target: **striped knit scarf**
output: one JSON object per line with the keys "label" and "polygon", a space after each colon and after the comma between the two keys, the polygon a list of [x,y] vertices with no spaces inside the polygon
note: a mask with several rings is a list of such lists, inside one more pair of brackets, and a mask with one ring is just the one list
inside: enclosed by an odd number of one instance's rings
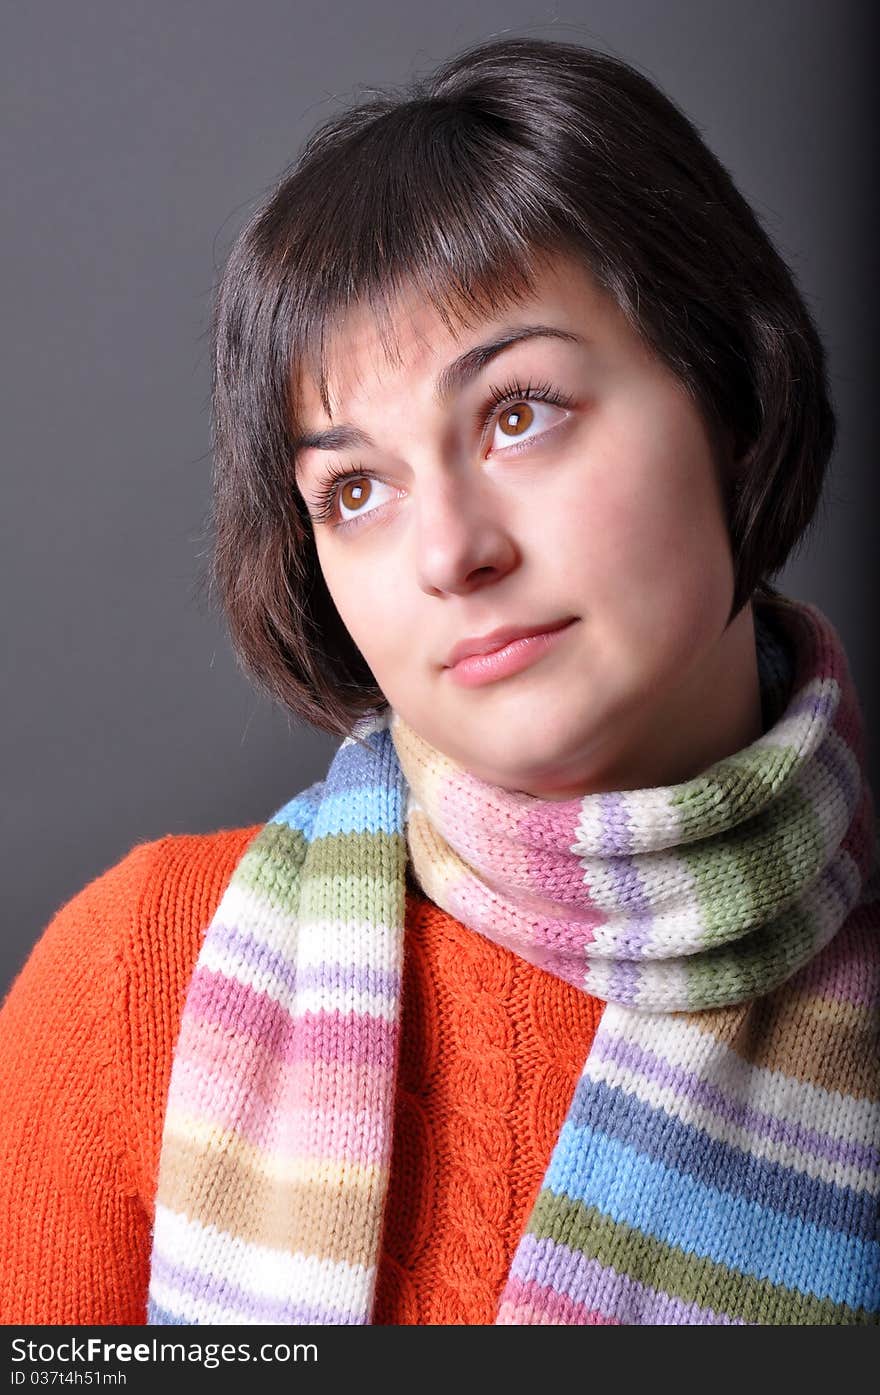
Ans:
{"label": "striped knit scarf", "polygon": [[754,743],[681,784],[551,802],[485,784],[427,745],[392,712],[358,724],[320,780],[282,807],[247,847],[208,927],[188,993],[173,1066],[161,1154],[148,1309],[149,1323],[363,1324],[371,1322],[392,1146],[407,864],[428,896],[471,928],[608,1002],[501,1294],[497,1324],[877,1324],[880,1320],[880,1050],[880,877],[872,795],[865,777],[862,720],[843,648],[828,619],[813,606],[779,597],[756,603],[756,633],[766,730]]}

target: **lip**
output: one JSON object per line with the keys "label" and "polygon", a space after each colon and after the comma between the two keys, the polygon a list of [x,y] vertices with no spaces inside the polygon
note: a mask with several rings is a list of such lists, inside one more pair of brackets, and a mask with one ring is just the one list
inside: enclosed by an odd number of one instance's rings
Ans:
{"label": "lip", "polygon": [[453,667],[462,659],[477,655],[484,655],[500,649],[515,640],[540,634],[553,632],[572,622],[573,617],[566,617],[560,620],[530,625],[500,627],[482,636],[466,638],[455,645],[450,652],[445,662],[445,667]]}
{"label": "lip", "polygon": [[462,641],[451,650],[445,669],[456,682],[469,686],[477,686],[514,673],[528,666],[558,642],[564,632],[576,622],[577,617],[567,617],[542,626],[504,627],[481,637]]}

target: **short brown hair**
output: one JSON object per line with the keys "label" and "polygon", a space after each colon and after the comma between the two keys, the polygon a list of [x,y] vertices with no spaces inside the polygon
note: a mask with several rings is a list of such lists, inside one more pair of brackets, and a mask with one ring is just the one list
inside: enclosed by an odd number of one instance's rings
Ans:
{"label": "short brown hair", "polygon": [[228,258],[214,298],[212,551],[207,586],[223,610],[239,663],[263,692],[318,728],[342,737],[357,718],[387,705],[374,677],[347,632],[323,583],[309,517],[294,480],[294,443],[299,427],[293,382],[301,370],[312,372],[328,412],[325,345],[334,323],[353,304],[368,304],[388,337],[395,295],[410,286],[431,300],[449,327],[503,307],[530,289],[538,258],[553,251],[573,252],[685,387],[710,424],[733,431],[735,463],[724,485],[736,585],[730,619],[781,569],[814,520],[836,432],[821,341],[791,273],[726,171],[681,110],[641,73],[613,56],[569,43],[514,37],[472,46],[401,92],[370,90],[363,101],[322,124],[243,228]]}

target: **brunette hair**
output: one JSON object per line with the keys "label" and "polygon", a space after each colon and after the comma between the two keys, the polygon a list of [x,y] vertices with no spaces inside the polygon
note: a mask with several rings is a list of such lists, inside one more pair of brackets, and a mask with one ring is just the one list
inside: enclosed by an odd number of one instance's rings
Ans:
{"label": "brunette hair", "polygon": [[207,587],[224,612],[238,662],[263,692],[321,730],[343,737],[356,719],[386,705],[385,697],[338,615],[321,576],[308,512],[293,479],[299,419],[294,384],[300,371],[311,373],[329,416],[325,347],[334,325],[351,305],[369,305],[389,346],[395,296],[407,287],[430,299],[450,329],[499,309],[531,289],[541,255],[572,251],[682,383],[712,429],[731,429],[736,446],[723,483],[736,582],[730,620],[755,593],[773,594],[768,578],[781,569],[814,520],[836,431],[821,340],[789,269],[727,172],[680,109],[643,75],[618,58],[574,44],[514,36],[473,46],[402,91],[366,90],[365,100],[322,123],[250,218],[232,247],[214,297],[212,552]]}

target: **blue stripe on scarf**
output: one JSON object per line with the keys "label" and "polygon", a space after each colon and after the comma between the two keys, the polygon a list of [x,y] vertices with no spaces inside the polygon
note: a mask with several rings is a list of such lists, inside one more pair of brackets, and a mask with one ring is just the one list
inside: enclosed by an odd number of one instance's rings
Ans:
{"label": "blue stripe on scarf", "polygon": [[705,1184],[771,1207],[775,1210],[867,1241],[877,1238],[877,1207],[874,1195],[812,1177],[801,1170],[760,1158],[734,1145],[714,1139],[697,1126],[686,1124],[661,1108],[654,1107],[618,1087],[583,1076],[578,1084],[568,1122],[577,1131],[594,1127],[600,1119],[602,1133],[647,1154],[658,1161]]}
{"label": "blue stripe on scarf", "polygon": [[575,1130],[564,1123],[543,1186],[597,1208],[617,1222],[621,1222],[684,1252],[693,1251],[729,1268],[854,1307],[877,1308],[880,1291],[880,1245],[839,1234],[707,1186],[589,1128]]}

